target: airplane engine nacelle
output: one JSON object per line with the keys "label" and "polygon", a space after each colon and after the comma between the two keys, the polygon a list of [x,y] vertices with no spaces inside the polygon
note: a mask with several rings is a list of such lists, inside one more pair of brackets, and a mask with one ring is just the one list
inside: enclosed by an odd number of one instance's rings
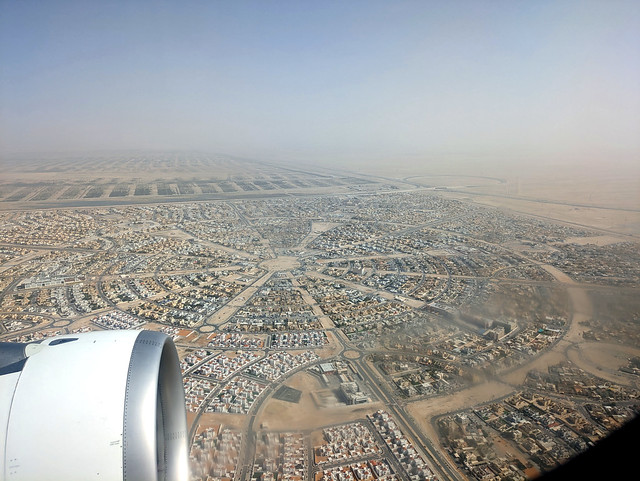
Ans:
{"label": "airplane engine nacelle", "polygon": [[35,480],[65,480],[185,481],[188,477],[188,455],[184,390],[177,352],[172,340],[164,334],[150,331],[107,331],[57,336],[38,343],[24,344],[0,343],[0,481]]}

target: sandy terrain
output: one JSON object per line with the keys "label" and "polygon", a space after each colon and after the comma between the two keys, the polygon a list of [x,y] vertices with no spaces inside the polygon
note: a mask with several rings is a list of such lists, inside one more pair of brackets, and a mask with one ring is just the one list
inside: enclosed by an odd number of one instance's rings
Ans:
{"label": "sandy terrain", "polygon": [[638,381],[637,377],[617,370],[621,367],[627,365],[628,358],[640,356],[640,348],[613,344],[590,342],[576,345],[571,347],[567,352],[568,358],[582,369],[600,378],[623,385],[635,385]]}
{"label": "sandy terrain", "polygon": [[467,409],[472,406],[491,401],[506,396],[515,390],[513,386],[497,381],[490,381],[485,383],[468,388],[455,393],[449,396],[432,398],[407,404],[407,410],[421,427],[429,439],[436,440],[438,438],[430,422],[433,418],[446,413]]}
{"label": "sandy terrain", "polygon": [[279,256],[274,259],[269,259],[264,261],[260,263],[260,267],[265,269],[269,271],[289,271],[297,268],[301,265],[299,261],[296,257],[290,256]]}
{"label": "sandy terrain", "polygon": [[[547,159],[497,161],[489,158],[472,160],[458,159],[449,162],[444,159],[432,159],[406,158],[363,163],[360,169],[380,175],[391,176],[434,188],[443,195],[548,218],[594,227],[615,233],[640,235],[640,164],[636,161],[623,163],[608,159],[602,159],[596,162],[576,161],[558,161]],[[444,188],[458,191],[452,193]]]}
{"label": "sandy terrain", "polygon": [[627,241],[628,241],[628,237],[618,236],[602,235],[604,236],[580,237],[573,237],[565,239],[565,243],[567,244],[590,245],[605,246]]}
{"label": "sandy terrain", "polygon": [[474,186],[466,189],[477,193],[507,195],[525,198],[541,199],[590,205],[638,210],[640,206],[640,164],[635,158],[625,161],[614,159],[598,159],[594,161],[544,158],[526,159],[509,158],[502,160],[489,157],[472,159],[459,158],[451,159],[444,156],[438,158],[399,158],[362,161],[356,169],[383,176],[401,178],[427,185],[453,188],[455,186]]}
{"label": "sandy terrain", "polygon": [[[550,170],[546,173],[487,170],[485,174],[470,169],[469,174],[435,175],[417,171],[415,167],[389,164],[387,175],[430,186],[457,190],[432,190],[444,196],[507,209],[547,219],[600,229],[603,235],[564,239],[569,243],[606,245],[640,238],[640,175],[603,175],[597,171],[585,173],[569,169]],[[581,323],[594,317],[593,306],[586,290],[577,286],[569,276],[550,266],[542,266],[556,281],[565,285],[572,304],[571,326],[564,338],[553,347],[527,364],[485,382],[450,395],[406,403],[406,408],[428,437],[435,442],[438,438],[431,424],[435,417],[505,397],[519,388],[530,370],[544,371],[549,367],[567,359],[601,379],[628,385],[638,380],[617,370],[632,356],[640,356],[640,348],[584,341],[582,335],[585,328]],[[96,177],[93,163],[89,162],[77,170],[71,168],[73,162],[61,160],[59,164],[66,170],[44,172],[24,171],[5,171],[1,183],[24,182],[57,182],[78,185],[77,199],[89,202],[93,199],[80,199],[92,185],[102,185],[106,188],[98,198],[103,201],[120,199],[147,202],[165,201],[167,197],[158,196],[157,183],[170,181],[174,189],[181,178],[188,182],[204,179],[232,182],[230,176],[243,176],[249,182],[273,174],[273,167],[231,162],[214,162],[210,165],[196,164],[182,168],[172,167],[170,163],[142,173],[138,168],[121,163]],[[384,406],[378,402],[364,405],[319,408],[310,393],[325,389],[314,376],[303,371],[286,380],[285,384],[303,392],[298,404],[269,398],[257,411],[255,427],[262,425],[272,430],[313,430],[321,426],[358,419]],[[212,316],[200,331],[210,332],[218,325],[227,321],[269,278],[273,271],[294,269],[300,264],[295,257],[278,257],[261,264],[268,272]],[[224,425],[240,429],[247,425],[249,417],[244,415],[204,414],[199,421],[200,426]],[[149,184],[153,195],[135,196],[133,186],[124,198],[108,198],[116,183]],[[288,194],[298,192],[308,194],[347,191],[349,186],[256,191],[256,195]],[[311,232],[298,249],[303,249],[319,235],[338,224],[313,221]],[[318,352],[322,355],[334,355],[343,347],[328,333],[331,343]],[[7,203],[29,208],[36,191],[18,201]],[[323,313],[311,296],[303,291],[303,296],[318,316]],[[319,317],[325,328],[334,327],[328,316]],[[73,323],[73,328],[89,324],[88,317]],[[344,282],[365,292],[377,292],[351,283]],[[360,353],[348,350],[344,356],[356,358]],[[234,195],[254,195],[254,192],[235,191]],[[50,199],[60,201],[61,192],[57,192]],[[194,183],[194,195],[202,194]],[[504,451],[511,451],[509,444],[503,444]],[[389,293],[380,293],[389,299],[395,297]],[[216,186],[216,194],[225,194]],[[423,305],[420,301],[411,301],[417,306]],[[317,273],[309,274],[318,277],[326,277]],[[127,174],[134,171],[136,179]],[[195,415],[189,414],[189,424]],[[63,327],[62,320],[55,327]]]}
{"label": "sandy terrain", "polygon": [[[184,152],[180,153],[145,152],[135,153],[120,153],[116,152],[99,155],[90,153],[67,156],[39,154],[38,158],[0,159],[0,210],[32,208],[62,208],[79,206],[145,204],[164,202],[189,202],[201,200],[272,197],[296,194],[309,195],[360,192],[364,190],[379,190],[383,185],[380,180],[363,174],[340,171],[317,174],[318,168],[307,171],[298,170],[299,166],[267,164],[255,161],[237,160],[209,154]],[[385,179],[385,186],[395,182]],[[401,181],[396,186],[409,187]],[[317,235],[317,231],[310,234],[309,239]]]}
{"label": "sandy terrain", "polygon": [[[199,418],[198,425],[201,429],[208,427],[212,427],[218,425],[222,425],[237,430],[242,430],[247,424],[249,419],[246,415],[238,414],[230,414],[226,413],[222,414],[218,413],[205,413]],[[191,427],[195,413],[188,413],[187,418],[187,425]]]}
{"label": "sandy terrain", "polygon": [[380,403],[372,403],[364,405],[339,407],[322,409],[316,405],[310,393],[324,388],[315,377],[303,371],[295,375],[286,382],[287,386],[300,390],[302,394],[299,403],[295,404],[271,398],[262,406],[257,418],[257,422],[266,426],[272,430],[308,430],[315,429],[321,426],[336,423],[348,422],[360,418],[383,407]]}
{"label": "sandy terrain", "polygon": [[547,219],[600,229],[609,233],[628,235],[640,236],[640,212],[633,212],[621,210],[578,207],[567,205],[494,197],[478,196],[466,194],[445,194],[460,198],[470,198],[474,202],[484,205],[506,208],[515,211]]}
{"label": "sandy terrain", "polygon": [[[446,397],[439,397],[407,404],[408,410],[421,426],[433,439],[437,439],[431,425],[431,419],[443,414],[469,408],[469,407],[503,397],[514,391],[525,381],[527,373],[531,370],[545,371],[549,367],[567,359],[567,349],[577,345],[582,342],[582,335],[583,327],[579,323],[590,318],[592,314],[592,306],[589,298],[585,290],[578,287],[568,287],[573,313],[571,325],[565,337],[552,348],[533,360],[533,361],[503,375],[497,374],[502,381],[495,380],[463,390]],[[575,282],[568,276],[552,266],[542,266],[558,281],[571,285]]]}

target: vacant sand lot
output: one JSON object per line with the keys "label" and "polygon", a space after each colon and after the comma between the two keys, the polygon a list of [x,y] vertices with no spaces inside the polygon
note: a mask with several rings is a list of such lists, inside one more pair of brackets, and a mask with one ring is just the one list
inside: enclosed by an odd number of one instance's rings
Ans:
{"label": "vacant sand lot", "polygon": [[619,368],[627,365],[629,357],[640,357],[640,348],[616,344],[612,344],[593,342],[586,342],[574,346],[568,350],[567,354],[569,359],[582,369],[600,378],[613,382],[626,385],[634,385],[637,381],[637,376],[620,372]]}
{"label": "vacant sand lot", "polygon": [[285,384],[290,387],[303,391],[300,401],[296,404],[271,398],[263,406],[257,416],[257,424],[266,426],[271,430],[311,430],[323,425],[347,422],[361,418],[383,407],[380,403],[372,403],[355,406],[342,406],[331,408],[319,408],[312,397],[311,392],[325,389],[315,377],[305,372],[300,372],[288,380]]}

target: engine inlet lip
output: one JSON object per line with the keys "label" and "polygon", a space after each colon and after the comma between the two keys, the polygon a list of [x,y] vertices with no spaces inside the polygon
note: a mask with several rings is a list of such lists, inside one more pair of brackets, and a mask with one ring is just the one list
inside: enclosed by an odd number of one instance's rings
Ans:
{"label": "engine inlet lip", "polygon": [[[154,331],[141,331],[134,344],[128,369],[123,420],[123,480],[144,480],[181,481],[187,479],[186,415],[184,408],[184,394],[178,357],[175,346],[168,335]],[[158,446],[162,446],[162,450],[158,453]]]}

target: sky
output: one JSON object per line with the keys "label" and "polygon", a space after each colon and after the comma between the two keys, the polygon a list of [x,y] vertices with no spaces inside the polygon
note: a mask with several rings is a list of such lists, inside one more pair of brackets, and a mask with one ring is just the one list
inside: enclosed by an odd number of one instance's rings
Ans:
{"label": "sky", "polygon": [[640,161],[640,4],[637,0],[511,1],[194,1],[0,1],[0,153],[126,149],[197,150],[257,158],[327,162],[374,159],[462,157],[520,159],[588,159],[599,162],[618,157]]}

